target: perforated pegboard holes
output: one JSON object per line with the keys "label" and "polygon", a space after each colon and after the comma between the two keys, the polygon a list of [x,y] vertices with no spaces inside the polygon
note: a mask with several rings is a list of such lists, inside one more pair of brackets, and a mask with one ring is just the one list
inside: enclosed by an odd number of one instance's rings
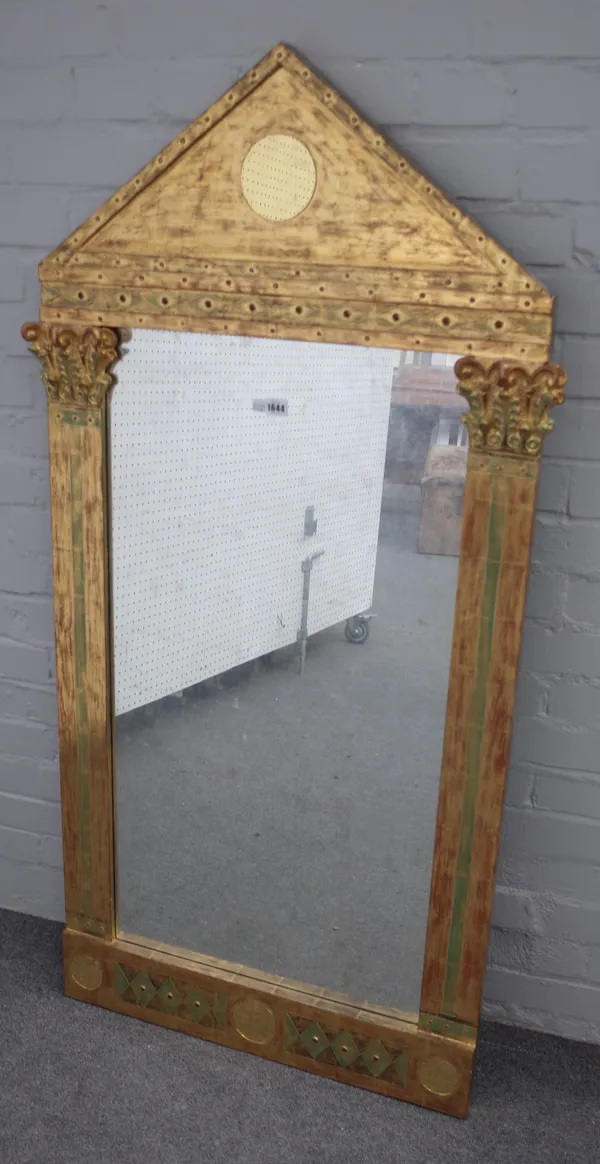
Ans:
{"label": "perforated pegboard holes", "polygon": [[[301,618],[302,560],[306,557],[305,518],[307,506],[313,506],[318,523],[309,551],[325,550],[312,572],[308,631],[313,633],[371,606],[392,375],[398,353],[348,346],[136,329],[133,334],[111,399],[111,522],[116,711],[118,715],[296,641]],[[285,400],[285,414],[255,410],[256,398]]]}

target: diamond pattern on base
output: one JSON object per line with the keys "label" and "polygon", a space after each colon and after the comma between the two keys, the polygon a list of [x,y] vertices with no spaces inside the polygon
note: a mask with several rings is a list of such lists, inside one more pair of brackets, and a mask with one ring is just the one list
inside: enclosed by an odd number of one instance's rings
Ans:
{"label": "diamond pattern on base", "polygon": [[[377,1079],[389,1070],[388,1080],[406,1088],[410,1060],[408,1051],[398,1053],[393,1048],[388,1049],[380,1039],[371,1039],[363,1046],[364,1039],[357,1035],[356,1039],[347,1028],[337,1033],[328,1032],[315,1019],[302,1030],[304,1019],[285,1015],[283,1023],[284,1049],[301,1055],[306,1053],[316,1062],[328,1050],[342,1069],[352,1069],[360,1074],[366,1070],[372,1078]],[[177,983],[170,977],[157,986],[144,970],[136,972],[117,963],[114,970],[114,984],[116,996],[123,997],[130,989],[139,1006],[146,1007],[156,998],[166,1013],[175,1014],[185,1004],[188,1015],[194,1022],[216,1025],[225,1032],[227,1026],[227,994],[209,996],[196,987]]]}
{"label": "diamond pattern on base", "polygon": [[208,1017],[211,1013],[210,1003],[204,994],[194,987],[187,991],[186,1000],[186,1004],[190,1017],[195,1021],[201,1022]]}
{"label": "diamond pattern on base", "polygon": [[408,1051],[395,1056],[379,1039],[371,1039],[362,1047],[362,1040],[356,1041],[354,1037],[347,1029],[330,1036],[316,1020],[300,1031],[291,1016],[286,1015],[284,1019],[284,1048],[289,1051],[295,1048],[296,1054],[306,1051],[313,1059],[317,1060],[330,1049],[340,1067],[349,1069],[356,1063],[355,1070],[363,1066],[372,1078],[377,1079],[392,1067],[393,1082],[406,1087],[408,1073],[409,1059]]}
{"label": "diamond pattern on base", "polygon": [[123,995],[130,985],[129,980],[126,975],[121,966],[117,963],[115,966],[115,992],[119,998]]}
{"label": "diamond pattern on base", "polygon": [[405,1087],[407,1083],[407,1079],[409,1060],[408,1052],[404,1052],[394,1060],[394,1078],[396,1082]]}
{"label": "diamond pattern on base", "polygon": [[211,1009],[218,1026],[223,1030],[226,1030],[227,1022],[227,999],[226,995],[220,995],[216,997]]}
{"label": "diamond pattern on base", "polygon": [[286,1015],[284,1019],[284,1049],[288,1050],[291,1049],[300,1038],[300,1034],[290,1016]]}
{"label": "diamond pattern on base", "polygon": [[330,1043],[331,1048],[340,1066],[347,1068],[359,1057],[360,1053],[359,1049],[348,1031],[341,1031]]}
{"label": "diamond pattern on base", "polygon": [[300,1037],[306,1049],[312,1058],[316,1058],[324,1052],[329,1046],[329,1041],[324,1031],[318,1022],[312,1022],[302,1033]]}
{"label": "diamond pattern on base", "polygon": [[171,1014],[176,1012],[179,1008],[184,998],[171,978],[167,979],[161,986],[158,991],[158,995],[167,1013]]}
{"label": "diamond pattern on base", "polygon": [[139,1005],[146,1007],[157,992],[153,983],[145,971],[139,971],[129,983]]}
{"label": "diamond pattern on base", "polygon": [[168,1014],[175,1014],[185,1005],[190,1018],[197,1022],[208,1022],[212,1025],[216,1024],[224,1032],[227,1027],[227,994],[207,995],[197,988],[183,983],[178,983],[172,978],[166,979],[158,986],[144,970],[136,973],[132,969],[116,963],[114,970],[114,982],[115,992],[118,997],[127,997],[127,992],[131,990],[139,1006],[146,1007],[155,999],[160,1002],[161,1009]]}
{"label": "diamond pattern on base", "polygon": [[370,1073],[374,1078],[378,1078],[391,1064],[393,1060],[391,1056],[381,1041],[372,1039],[362,1051],[362,1059]]}

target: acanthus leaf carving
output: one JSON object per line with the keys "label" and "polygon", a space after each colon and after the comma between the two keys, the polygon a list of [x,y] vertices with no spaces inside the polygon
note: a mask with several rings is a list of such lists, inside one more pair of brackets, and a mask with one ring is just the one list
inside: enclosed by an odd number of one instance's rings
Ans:
{"label": "acanthus leaf carving", "polygon": [[107,393],[114,383],[111,367],[120,357],[118,332],[108,327],[89,327],[81,329],[38,323],[26,323],[22,329],[22,335],[41,364],[41,376],[47,392],[49,402],[60,402],[71,406],[87,408],[101,406]]}
{"label": "acanthus leaf carving", "polygon": [[454,368],[458,381],[457,390],[469,403],[470,411],[462,418],[468,430],[471,449],[481,452],[512,455],[526,459],[539,459],[545,435],[553,429],[553,422],[548,415],[549,409],[563,402],[566,373],[559,365],[544,363],[532,372],[519,365],[497,360],[487,368],[476,358],[469,356],[459,359]]}

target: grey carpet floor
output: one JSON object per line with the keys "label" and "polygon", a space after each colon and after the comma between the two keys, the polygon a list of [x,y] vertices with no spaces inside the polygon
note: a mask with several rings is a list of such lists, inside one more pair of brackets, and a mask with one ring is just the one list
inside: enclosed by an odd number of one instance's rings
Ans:
{"label": "grey carpet floor", "polygon": [[476,1164],[588,1164],[599,1159],[600,1048],[491,1024],[482,1027],[470,1118],[465,1123],[117,1015],[63,998],[59,925],[0,910],[0,1164],[320,1164]]}

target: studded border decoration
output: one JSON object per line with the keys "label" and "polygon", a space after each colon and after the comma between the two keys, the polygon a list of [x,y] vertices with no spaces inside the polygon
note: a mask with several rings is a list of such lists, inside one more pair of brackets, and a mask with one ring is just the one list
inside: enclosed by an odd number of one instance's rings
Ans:
{"label": "studded border decoration", "polygon": [[133,177],[118,190],[46,258],[43,265],[68,263],[79,248],[88,245],[100,229],[115,217],[143,191],[162,175],[196,143],[236,109],[275,72],[283,68],[294,76],[301,87],[322,105],[333,112],[336,119],[364,144],[366,150],[375,154],[413,191],[427,204],[434,206],[436,211],[471,247],[475,256],[480,255],[491,269],[523,285],[544,289],[513,257],[486,234],[477,223],[453,203],[393,145],[304,60],[287,45],[282,43],[277,45]]}
{"label": "studded border decoration", "polygon": [[[552,298],[542,285],[412,164],[325,80],[287,46],[279,44],[130,180],[40,263],[43,322],[132,327],[138,326],[273,335],[282,338],[456,351],[492,359],[508,355],[535,366],[547,359],[552,329]],[[243,161],[260,140],[289,134],[309,151],[323,132],[316,190],[304,214],[312,214],[312,234],[279,238],[270,260],[265,262],[265,238],[253,238],[254,254],[244,263],[232,227],[243,202]],[[373,245],[370,257],[383,265],[369,268],[369,244],[378,210],[365,210],[367,251],[349,262],[333,244],[340,233],[340,220],[361,202],[352,185],[366,166],[373,172],[373,185],[389,187],[392,206],[397,194],[411,202],[413,219],[404,233],[402,223],[384,246]],[[189,251],[191,226],[198,209],[187,177],[179,177],[196,159],[192,151],[210,134],[206,148],[212,157],[200,218],[226,207],[225,227],[197,246],[210,249],[210,258]],[[136,199],[156,198],[162,199],[151,212],[157,228],[152,241],[140,242],[136,254],[114,233],[119,214],[128,214],[128,240]],[[213,154],[229,114],[234,125],[244,124],[244,154],[237,159],[240,204],[232,201],[235,181],[226,158]],[[322,176],[336,171],[327,149],[330,137],[348,154],[338,201],[318,198]],[[406,242],[416,231],[424,244],[435,243],[441,269],[434,272]],[[266,84],[277,86],[275,74],[287,78],[280,98],[262,110],[260,90]],[[174,216],[161,213],[165,202],[178,210]],[[223,268],[223,276],[215,284],[216,269]],[[390,282],[401,295],[390,296]],[[266,224],[275,232],[282,224]]]}
{"label": "studded border decoration", "polygon": [[425,298],[408,301],[374,298],[362,299],[351,285],[343,298],[315,294],[271,293],[239,294],[232,290],[200,291],[179,286],[174,288],[129,286],[122,281],[118,285],[64,282],[43,284],[41,313],[44,320],[55,325],[78,323],[98,327],[110,326],[170,328],[189,331],[211,331],[234,334],[258,328],[265,334],[288,338],[306,338],[318,342],[334,331],[338,342],[394,348],[421,348],[425,350],[446,350],[499,357],[516,353],[524,360],[540,362],[547,352],[549,328],[547,316],[498,304],[493,312],[488,308],[475,312],[463,304],[441,305],[432,291],[429,304]]}

